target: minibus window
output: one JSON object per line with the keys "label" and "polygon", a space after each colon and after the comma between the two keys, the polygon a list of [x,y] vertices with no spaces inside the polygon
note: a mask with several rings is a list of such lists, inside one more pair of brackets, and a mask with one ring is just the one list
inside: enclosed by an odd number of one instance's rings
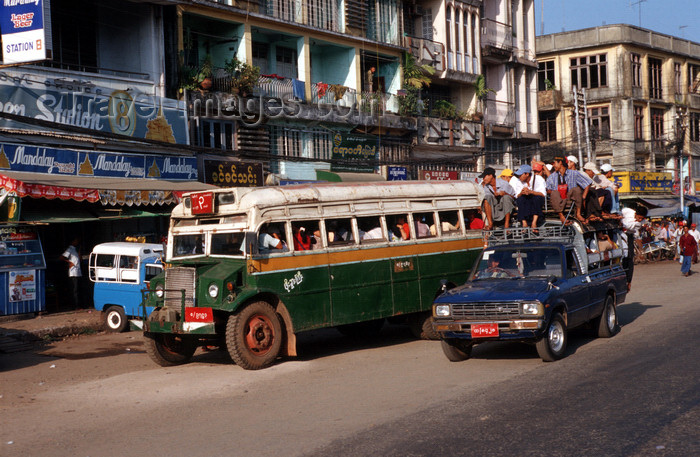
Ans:
{"label": "minibus window", "polygon": [[330,219],[326,221],[326,227],[329,247],[342,246],[352,244],[354,240],[352,229],[352,220],[349,218],[344,218],[342,219]]}

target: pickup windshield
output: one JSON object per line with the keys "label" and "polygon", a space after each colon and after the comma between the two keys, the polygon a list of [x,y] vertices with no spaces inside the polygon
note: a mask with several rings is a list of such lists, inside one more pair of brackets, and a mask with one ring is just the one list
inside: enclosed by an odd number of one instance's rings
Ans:
{"label": "pickup windshield", "polygon": [[562,276],[562,265],[561,252],[554,248],[511,248],[506,247],[495,249],[486,249],[482,254],[477,266],[473,271],[470,279],[475,280],[501,278],[520,278]]}

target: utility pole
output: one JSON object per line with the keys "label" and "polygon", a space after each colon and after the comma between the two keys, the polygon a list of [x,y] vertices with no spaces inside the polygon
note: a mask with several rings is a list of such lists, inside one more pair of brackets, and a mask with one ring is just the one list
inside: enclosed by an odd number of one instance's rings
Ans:
{"label": "utility pole", "polygon": [[583,103],[583,112],[584,118],[586,139],[587,155],[587,160],[590,162],[595,162],[595,158],[592,151],[589,127],[589,118],[587,108],[586,92],[584,87],[581,91],[582,95]]}
{"label": "utility pole", "polygon": [[580,165],[583,163],[582,146],[581,141],[581,127],[580,123],[581,115],[580,109],[581,107],[579,103],[580,93],[575,85],[572,90],[574,98],[574,112],[577,137],[578,155]]}
{"label": "utility pole", "polygon": [[679,184],[680,206],[681,213],[685,216],[684,203],[684,195],[685,189],[683,173],[683,150],[685,141],[685,137],[687,116],[687,110],[680,112],[679,119],[681,121],[676,123],[676,144],[679,166]]}

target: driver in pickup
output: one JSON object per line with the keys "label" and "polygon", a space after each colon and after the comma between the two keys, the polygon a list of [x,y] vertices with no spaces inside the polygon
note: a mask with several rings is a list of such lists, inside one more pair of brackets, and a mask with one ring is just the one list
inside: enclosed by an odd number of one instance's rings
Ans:
{"label": "driver in pickup", "polygon": [[492,254],[489,258],[487,262],[487,268],[481,271],[477,274],[477,278],[481,279],[488,278],[507,278],[511,276],[507,271],[499,266],[501,259],[499,255]]}

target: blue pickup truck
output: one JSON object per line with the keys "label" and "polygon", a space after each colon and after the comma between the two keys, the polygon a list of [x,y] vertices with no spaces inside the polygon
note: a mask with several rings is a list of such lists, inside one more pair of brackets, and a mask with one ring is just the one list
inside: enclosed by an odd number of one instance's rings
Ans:
{"label": "blue pickup truck", "polygon": [[490,341],[521,341],[534,343],[543,361],[556,361],[566,354],[568,329],[591,323],[599,337],[612,337],[619,329],[617,321],[616,306],[623,302],[630,287],[633,271],[631,235],[624,232],[617,222],[601,222],[588,225],[575,223],[570,225],[548,222],[537,231],[525,228],[517,228],[485,232],[486,245],[465,284],[448,290],[436,298],[433,307],[433,328],[440,336],[443,351],[451,362],[469,359],[473,345]]}

